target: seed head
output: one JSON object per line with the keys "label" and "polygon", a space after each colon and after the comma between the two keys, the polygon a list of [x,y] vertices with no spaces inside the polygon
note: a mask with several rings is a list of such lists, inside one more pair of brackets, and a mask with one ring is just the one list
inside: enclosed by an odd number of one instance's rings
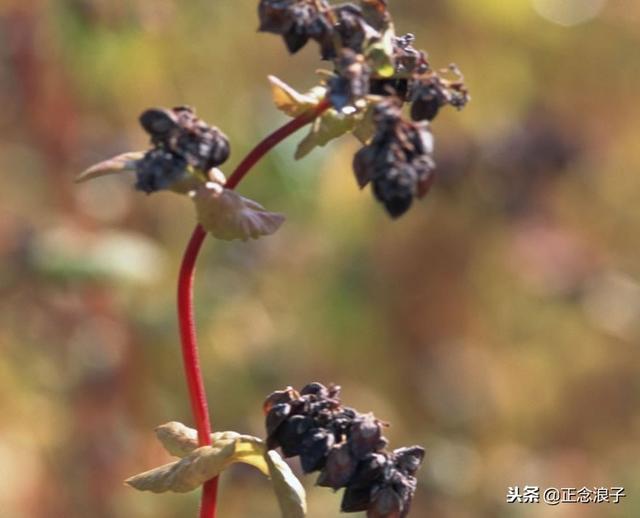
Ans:
{"label": "seed head", "polygon": [[140,116],[140,124],[150,137],[153,147],[137,165],[137,179],[136,188],[148,193],[168,188],[187,177],[189,167],[205,173],[225,162],[229,156],[230,150],[228,138],[218,129],[208,125],[196,116],[190,107],[178,107],[171,110],[155,108],[147,110]]}
{"label": "seed head", "polygon": [[369,517],[390,518],[407,516],[416,486],[415,475],[424,458],[424,450],[417,446],[399,449],[392,452],[386,450],[388,442],[382,435],[383,423],[370,414],[363,414],[342,405],[339,399],[339,387],[333,386],[328,387],[316,382],[303,387],[299,393],[291,389],[275,392],[268,397],[264,406],[266,412],[267,446],[271,448],[281,447],[285,457],[299,456],[304,473],[321,471],[316,484],[335,489],[345,488],[342,503],[342,512],[367,511]]}

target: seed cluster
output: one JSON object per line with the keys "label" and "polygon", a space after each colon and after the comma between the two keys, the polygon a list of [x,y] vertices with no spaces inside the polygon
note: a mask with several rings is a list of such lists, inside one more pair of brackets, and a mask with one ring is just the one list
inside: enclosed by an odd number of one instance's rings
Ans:
{"label": "seed cluster", "polygon": [[354,158],[353,165],[359,184],[363,187],[371,181],[375,197],[383,203],[391,217],[398,217],[406,212],[412,204],[415,197],[421,198],[427,193],[433,180],[433,170],[435,165],[431,157],[433,145],[433,139],[426,122],[411,122],[403,119],[400,105],[396,99],[391,98],[376,105],[373,118],[376,126],[376,134],[370,143],[357,152]]}
{"label": "seed cluster", "polygon": [[305,46],[310,39],[318,42],[323,50],[330,52],[333,46],[331,42],[332,25],[322,9],[328,10],[328,6],[324,0],[318,2],[311,0],[300,1],[292,0],[261,0],[259,5],[260,31],[282,35],[288,50],[292,53],[296,53]]}
{"label": "seed cluster", "polygon": [[335,489],[345,488],[341,508],[343,512],[366,511],[369,518],[394,518],[407,516],[416,487],[416,473],[423,461],[425,452],[420,446],[387,451],[388,442],[382,435],[383,424],[371,414],[361,414],[351,408],[342,406],[339,397],[340,387],[334,386],[326,387],[319,383],[310,383],[298,392],[291,388],[273,393],[265,400],[264,409],[266,415],[267,445],[270,449],[280,447],[285,457],[299,456],[303,471],[307,473],[319,471],[318,485]]}
{"label": "seed cluster", "polygon": [[361,7],[351,4],[333,6],[326,0],[261,0],[259,5],[260,31],[281,35],[288,49],[292,54],[299,52],[311,39],[319,44],[322,59],[327,60],[334,59],[337,55],[336,48],[349,48],[361,54],[367,38],[376,32],[364,20]]}
{"label": "seed cluster", "polygon": [[[415,80],[412,85],[409,98],[412,103],[411,108],[411,116],[414,121],[429,120],[434,120],[440,109],[440,108],[446,105],[450,105],[458,109],[462,109],[467,103],[469,98],[462,82],[458,81],[451,82],[444,79],[440,76],[436,74],[430,74]],[[451,71],[460,78],[460,74],[456,67],[451,66]]]}
{"label": "seed cluster", "polygon": [[[458,109],[463,108],[470,98],[458,69],[452,66],[449,70],[454,79],[447,79],[431,67],[425,52],[414,47],[415,37],[411,34],[395,36],[387,0],[359,0],[358,4],[352,3],[332,5],[326,0],[261,0],[259,6],[260,30],[281,35],[291,53],[296,53],[312,39],[319,44],[322,59],[333,61],[334,74],[327,82],[328,97],[335,109],[340,111],[349,106],[359,108],[372,103],[383,103],[383,97],[394,97],[394,106],[409,103],[411,119],[416,122],[433,120],[443,106],[450,105]],[[374,194],[384,205],[391,217],[398,217],[408,210],[414,198],[423,196],[431,185],[434,165],[430,151],[412,143],[415,139],[409,134],[424,134],[430,131],[428,126],[416,126],[402,120],[402,111],[387,104],[381,110],[394,113],[394,127],[390,129],[386,116],[375,116],[376,129],[374,140],[354,162],[355,171],[361,185],[371,180]],[[393,67],[390,74],[387,68],[382,72],[381,60]]]}
{"label": "seed cluster", "polygon": [[188,167],[205,172],[224,163],[229,158],[230,148],[228,139],[220,130],[207,124],[196,116],[190,107],[178,107],[171,110],[161,109],[149,109],[140,116],[140,124],[150,136],[153,147],[137,164],[137,179],[136,188],[148,193],[168,188],[186,177]]}

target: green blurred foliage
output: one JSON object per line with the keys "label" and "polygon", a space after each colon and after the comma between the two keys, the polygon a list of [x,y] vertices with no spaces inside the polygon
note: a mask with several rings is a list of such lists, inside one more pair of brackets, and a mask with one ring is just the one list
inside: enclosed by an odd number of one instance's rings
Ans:
{"label": "green blurred foliage", "polygon": [[[199,265],[196,299],[203,365],[215,427],[263,436],[261,399],[275,389],[316,380],[342,384],[344,402],[393,423],[388,433],[393,445],[422,444],[428,453],[413,511],[415,517],[545,517],[632,517],[640,515],[640,323],[640,180],[639,169],[640,3],[589,0],[572,6],[607,5],[572,27],[556,23],[548,1],[396,0],[392,5],[399,31],[414,32],[436,66],[455,61],[464,72],[474,100],[463,113],[444,112],[434,124],[439,181],[427,200],[400,221],[391,222],[368,192],[358,192],[349,164],[358,144],[348,136],[296,163],[292,156],[301,134],[271,153],[240,190],[289,218],[279,234],[252,244],[208,241]],[[0,163],[5,179],[0,195],[0,516],[15,518],[194,517],[199,495],[156,496],[135,493],[121,483],[127,476],[170,460],[153,439],[152,428],[171,419],[190,423],[174,309],[175,280],[181,254],[194,222],[189,202],[167,193],[146,197],[131,190],[131,178],[110,177],[76,187],[72,177],[92,163],[147,144],[136,118],[146,106],[194,105],[202,117],[227,131],[234,149],[227,173],[265,133],[286,120],[271,104],[266,76],[273,73],[303,92],[314,84],[318,63],[313,47],[290,58],[278,38],[256,33],[256,2],[149,0],[73,0],[16,2],[0,2]],[[505,505],[507,486],[526,484],[546,487],[625,486],[628,497],[618,506]],[[277,517],[277,505],[266,480],[239,466],[222,477],[221,517]],[[308,477],[310,517],[338,517],[339,495],[315,488]]]}

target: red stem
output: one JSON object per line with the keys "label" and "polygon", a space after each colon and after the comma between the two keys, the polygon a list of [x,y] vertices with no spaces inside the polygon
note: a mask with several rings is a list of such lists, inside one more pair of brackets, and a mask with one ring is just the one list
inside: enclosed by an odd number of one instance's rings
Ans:
{"label": "red stem", "polygon": [[[180,271],[178,283],[178,314],[184,366],[190,401],[198,435],[199,446],[211,445],[211,427],[205,390],[199,360],[193,303],[193,289],[196,261],[207,233],[200,224],[194,230],[185,252]],[[268,136],[255,147],[237,167],[226,183],[226,188],[234,189],[257,162],[274,147],[289,136],[315,119],[330,107],[330,103],[324,99],[312,111],[302,114]],[[200,512],[200,518],[215,518],[216,512],[218,477],[204,483]]]}

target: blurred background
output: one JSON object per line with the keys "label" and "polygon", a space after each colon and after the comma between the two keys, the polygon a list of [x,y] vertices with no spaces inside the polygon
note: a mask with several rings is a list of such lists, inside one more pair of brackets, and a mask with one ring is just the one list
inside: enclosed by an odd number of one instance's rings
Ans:
{"label": "blurred background", "polygon": [[[344,403],[393,423],[387,434],[394,447],[419,443],[427,449],[412,517],[640,517],[640,174],[640,59],[640,3],[629,0],[396,0],[391,2],[399,32],[413,32],[435,66],[460,65],[474,99],[464,112],[444,111],[434,123],[439,178],[430,196],[397,222],[390,221],[368,191],[359,192],[349,166],[358,143],[349,135],[297,163],[292,155],[301,133],[272,153],[239,189],[289,218],[278,234],[251,244],[207,241],[199,264],[196,298],[202,360],[215,428],[264,436],[261,403],[270,391],[315,380],[341,384]],[[190,201],[167,193],[147,197],[132,190],[132,177],[111,177],[76,186],[72,178],[90,164],[122,152],[147,147],[136,117],[146,107],[188,104],[228,134],[234,147],[227,173],[261,137],[287,119],[272,106],[266,75],[274,74],[301,90],[313,86],[319,65],[315,44],[289,58],[279,37],[257,33],[256,1],[166,0],[6,0],[0,3],[0,166],[4,180],[0,195],[0,517],[5,518],[165,518],[196,516],[199,495],[141,495],[123,486],[124,478],[170,460],[154,439],[153,427],[170,419],[191,423],[180,358],[174,296],[179,260],[195,221]],[[278,517],[269,482],[250,468],[234,467],[221,478],[221,517]],[[627,496],[619,505],[506,505],[508,486],[625,487]],[[337,518],[340,495],[313,486],[314,477],[306,477],[311,518]]]}

